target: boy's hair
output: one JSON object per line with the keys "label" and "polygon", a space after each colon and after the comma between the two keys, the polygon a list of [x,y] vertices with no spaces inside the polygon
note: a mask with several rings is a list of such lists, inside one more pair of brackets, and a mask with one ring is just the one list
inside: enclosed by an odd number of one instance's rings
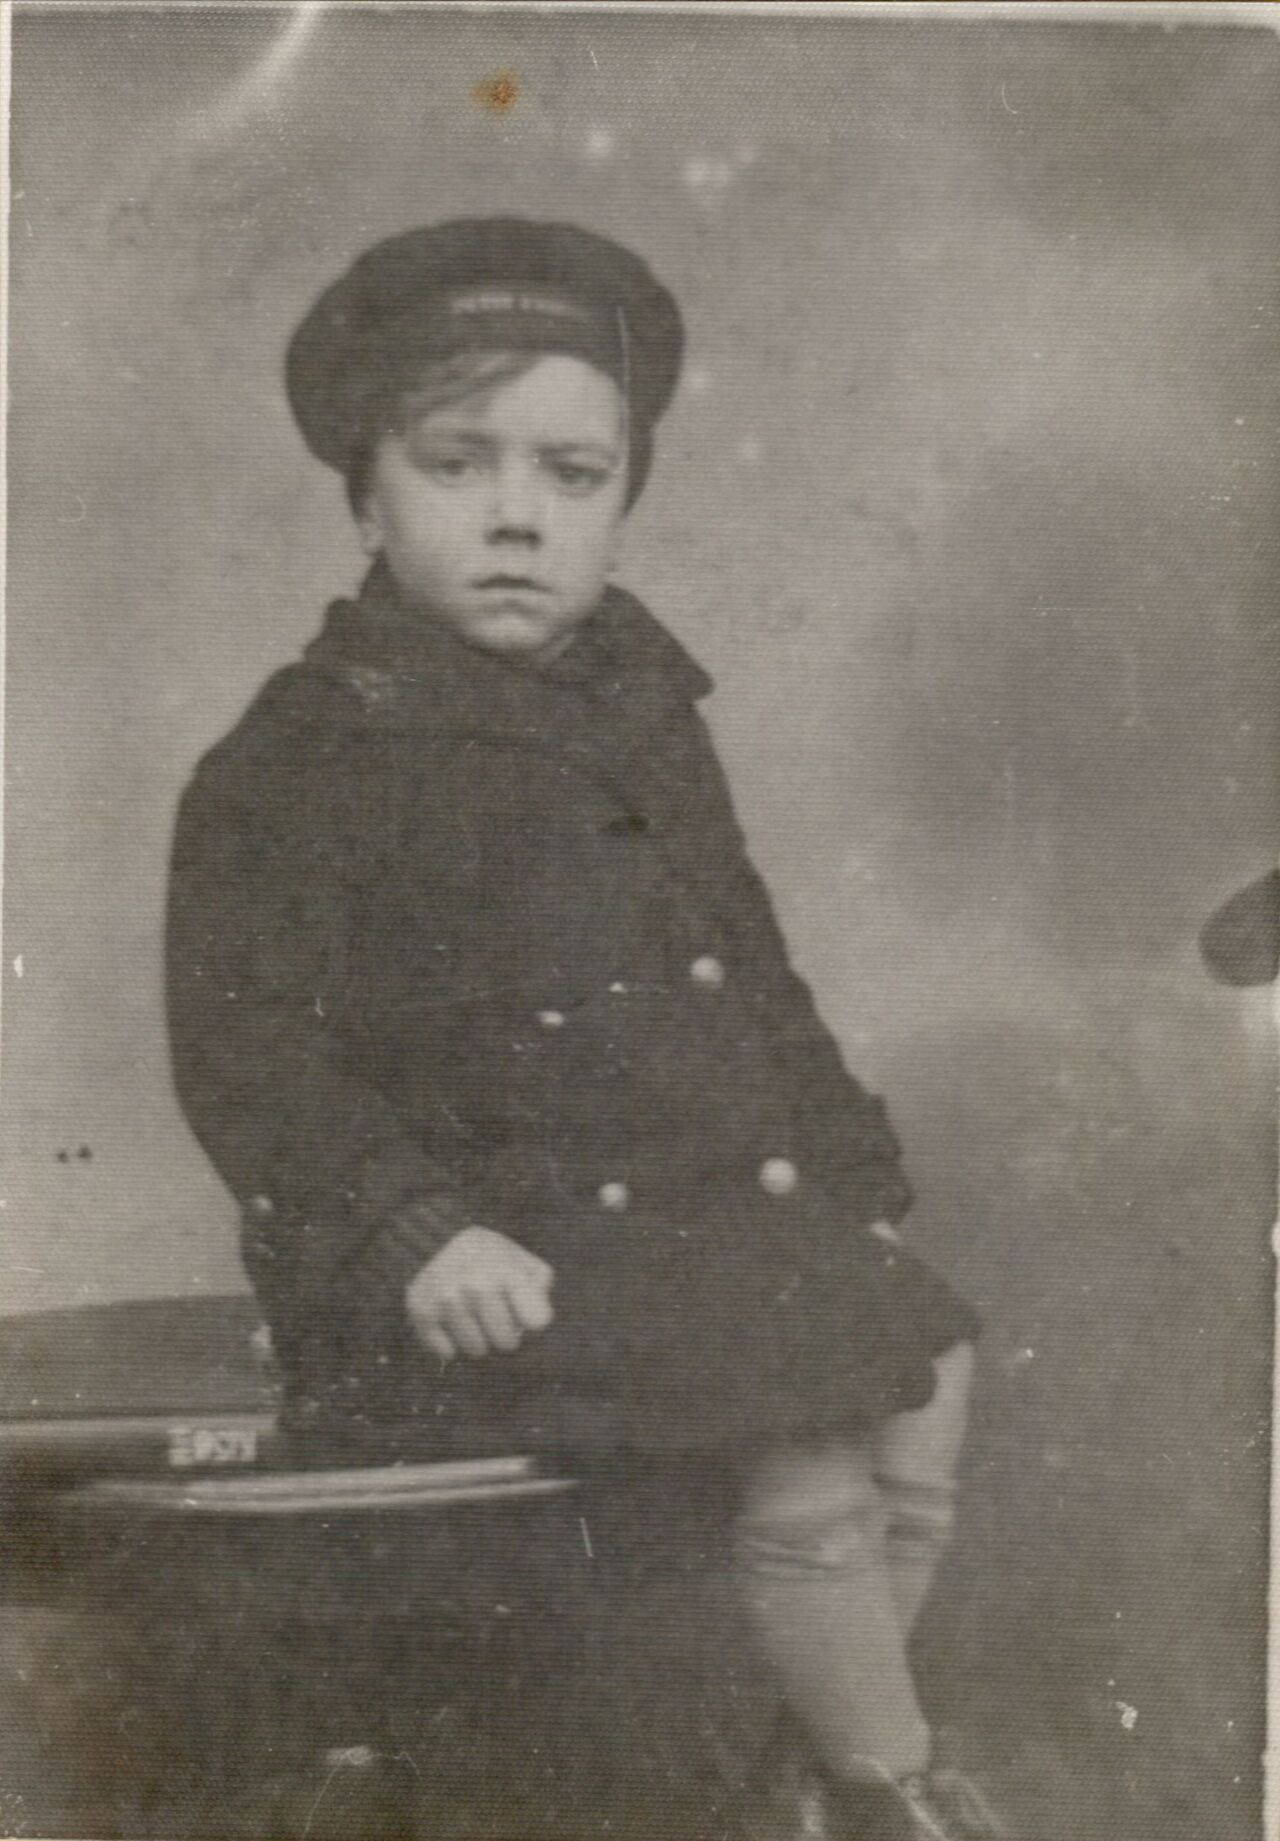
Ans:
{"label": "boy's hair", "polygon": [[346,475],[347,498],[354,514],[359,515],[368,491],[373,460],[379,442],[386,434],[401,434],[413,418],[453,406],[523,376],[543,355],[537,352],[492,352],[464,351],[423,365],[411,380],[400,380],[380,395],[369,414],[365,435],[353,448]]}
{"label": "boy's hair", "polygon": [[[378,397],[362,438],[353,445],[346,470],[346,493],[353,515],[360,516],[367,494],[377,446],[384,435],[403,433],[410,420],[484,394],[527,373],[547,353],[532,351],[462,351],[419,367],[411,379],[392,384]],[[647,475],[652,456],[652,432],[630,415],[628,406],[628,479],[626,501],[628,510],[635,501]]]}

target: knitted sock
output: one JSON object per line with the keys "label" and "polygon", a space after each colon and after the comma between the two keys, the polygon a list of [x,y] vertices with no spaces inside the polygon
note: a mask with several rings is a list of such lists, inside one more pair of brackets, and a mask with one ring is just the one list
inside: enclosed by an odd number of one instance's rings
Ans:
{"label": "knitted sock", "polygon": [[886,1537],[886,1559],[892,1594],[904,1636],[911,1633],[932,1585],[937,1568],[949,1544],[954,1526],[957,1486],[955,1482],[916,1481],[881,1473],[877,1480],[887,1516]]}
{"label": "knitted sock", "polygon": [[884,1552],[884,1516],[878,1502],[870,1501],[819,1514],[763,1520],[743,1516],[736,1526],[737,1571],[744,1602],[762,1648],[778,1674],[787,1703],[826,1766],[840,1779],[881,1782],[925,1769],[928,1762],[931,1736],[915,1695]]}

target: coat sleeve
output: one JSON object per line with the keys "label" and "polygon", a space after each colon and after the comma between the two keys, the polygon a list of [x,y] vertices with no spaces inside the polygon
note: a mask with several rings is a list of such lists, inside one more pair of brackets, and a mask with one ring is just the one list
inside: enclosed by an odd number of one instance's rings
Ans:
{"label": "coat sleeve", "polygon": [[268,1306],[273,1298],[293,1307],[325,1299],[353,1258],[365,1262],[365,1277],[399,1289],[470,1218],[449,1177],[415,1141],[387,1099],[349,1061],[328,1020],[342,1002],[347,921],[342,875],[323,843],[324,825],[283,824],[260,787],[205,763],[182,798],[173,846],[167,915],[166,992],[173,1073],[180,1103],[198,1140],[243,1208],[245,1265]]}
{"label": "coat sleeve", "polygon": [[794,1094],[794,1142],[800,1159],[852,1201],[855,1225],[901,1220],[912,1204],[912,1192],[901,1167],[901,1149],[881,1098],[868,1092],[847,1069],[837,1044],[820,1018],[807,983],[795,972],[766,887],[743,850],[731,907],[737,957],[746,970],[750,998],[762,1021],[775,1060]]}

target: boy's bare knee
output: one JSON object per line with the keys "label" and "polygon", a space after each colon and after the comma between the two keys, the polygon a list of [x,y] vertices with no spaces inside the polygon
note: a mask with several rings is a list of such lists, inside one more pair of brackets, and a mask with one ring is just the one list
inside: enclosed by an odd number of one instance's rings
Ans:
{"label": "boy's bare knee", "polygon": [[935,1358],[936,1387],[932,1400],[921,1410],[897,1414],[885,1423],[878,1436],[875,1470],[878,1477],[934,1485],[951,1485],[958,1465],[966,1429],[974,1363],[973,1344],[961,1342]]}
{"label": "boy's bare knee", "polygon": [[869,1448],[847,1441],[831,1441],[826,1443],[782,1446],[768,1452],[754,1464],[744,1481],[742,1513],[747,1520],[762,1521],[821,1518],[876,1503],[877,1495],[872,1454]]}
{"label": "boy's bare knee", "polygon": [[972,1385],[975,1363],[975,1350],[972,1342],[961,1342],[948,1349],[934,1359],[938,1394],[966,1405]]}

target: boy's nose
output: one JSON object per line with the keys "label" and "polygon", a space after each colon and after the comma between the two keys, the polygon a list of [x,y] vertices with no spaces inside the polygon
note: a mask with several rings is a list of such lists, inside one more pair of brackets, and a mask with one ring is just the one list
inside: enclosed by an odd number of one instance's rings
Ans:
{"label": "boy's nose", "polygon": [[497,546],[520,546],[528,548],[538,548],[542,541],[542,532],[534,523],[491,522],[486,532],[487,542]]}
{"label": "boy's nose", "polygon": [[544,517],[539,483],[530,470],[516,465],[498,469],[494,479],[486,533],[490,543],[517,543],[533,548],[542,542]]}

